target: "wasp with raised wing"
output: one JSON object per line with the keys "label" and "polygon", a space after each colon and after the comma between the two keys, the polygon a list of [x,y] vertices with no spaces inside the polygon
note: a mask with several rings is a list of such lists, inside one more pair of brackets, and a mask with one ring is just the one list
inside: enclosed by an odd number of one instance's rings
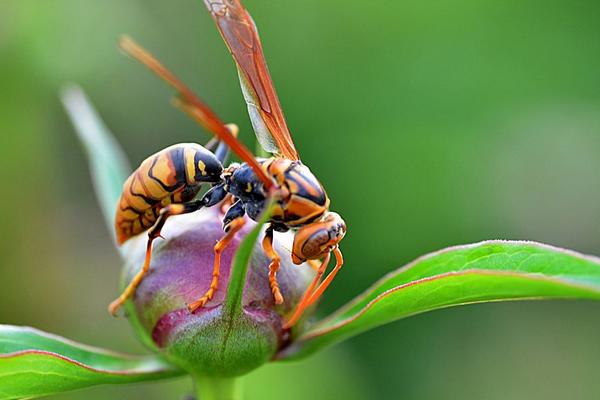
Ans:
{"label": "wasp with raised wing", "polygon": [[[146,257],[143,266],[124,291],[108,308],[112,314],[132,295],[149,269],[153,242],[170,216],[192,212],[219,204],[228,197],[233,200],[223,219],[224,235],[214,247],[215,256],[212,281],[207,291],[188,307],[191,313],[210,301],[219,285],[220,255],[244,224],[246,215],[256,221],[271,203],[269,223],[262,241],[263,248],[270,260],[268,281],[276,304],[284,302],[276,277],[281,258],[273,249],[274,232],[294,231],[294,240],[291,252],[292,261],[297,265],[309,260],[321,260],[316,275],[284,327],[289,328],[297,322],[305,309],[318,300],[342,266],[343,258],[338,246],[346,232],[345,222],[338,214],[329,210],[330,201],[324,189],[312,172],[301,162],[293,142],[267,68],[257,30],[248,12],[238,0],[204,0],[236,63],[242,89],[254,131],[262,147],[274,155],[269,158],[257,158],[237,139],[238,127],[233,124],[224,124],[208,106],[149,53],[129,38],[122,38],[121,48],[148,67],[178,91],[175,103],[222,142],[214,153],[208,149],[216,146],[215,141],[205,147],[198,144],[176,144],[147,158],[125,183],[117,211],[115,226],[118,243],[122,244],[135,235],[148,231]],[[223,166],[229,147],[243,162]],[[322,282],[332,252],[336,257],[336,265]],[[202,197],[196,198],[203,184],[213,185]]]}

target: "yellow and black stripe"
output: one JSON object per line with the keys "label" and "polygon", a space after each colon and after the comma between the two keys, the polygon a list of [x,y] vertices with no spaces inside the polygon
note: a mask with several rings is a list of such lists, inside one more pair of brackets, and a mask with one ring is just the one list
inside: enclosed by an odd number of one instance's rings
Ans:
{"label": "yellow and black stripe", "polygon": [[284,158],[272,158],[265,161],[262,166],[270,175],[274,177],[277,183],[289,193],[288,197],[276,207],[272,218],[277,222],[282,223],[289,227],[300,227],[311,223],[320,219],[328,209],[330,201],[325,191],[309,169],[305,165],[298,161],[289,160]]}
{"label": "yellow and black stripe", "polygon": [[131,237],[149,229],[156,221],[159,215],[160,209],[170,204],[183,203],[192,200],[200,189],[201,182],[217,182],[221,180],[222,166],[215,155],[200,145],[192,143],[172,145],[147,158],[129,177],[124,184],[115,219],[115,226],[118,244],[122,244]]}

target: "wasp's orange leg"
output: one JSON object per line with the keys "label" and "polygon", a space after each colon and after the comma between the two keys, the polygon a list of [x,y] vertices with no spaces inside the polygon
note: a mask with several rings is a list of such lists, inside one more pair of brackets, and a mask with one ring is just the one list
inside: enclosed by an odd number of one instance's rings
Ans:
{"label": "wasp's orange leg", "polygon": [[311,305],[320,298],[320,297],[329,285],[341,268],[343,264],[343,257],[341,252],[337,246],[333,251],[335,255],[336,259],[336,265],[323,282],[319,286],[310,297],[307,302],[306,307]]}
{"label": "wasp's orange leg", "polygon": [[[302,315],[305,309],[310,305],[308,301],[310,298],[321,279],[329,263],[330,257],[330,253],[327,253],[325,257],[316,271],[317,272],[313,280],[310,285],[305,292],[294,312],[287,322],[284,324],[283,329],[288,329],[295,325]],[[311,261],[317,261],[315,260],[308,260]]]}
{"label": "wasp's orange leg", "polygon": [[195,311],[199,308],[204,306],[209,300],[211,300],[215,292],[218,288],[218,282],[220,274],[220,268],[221,254],[227,247],[238,231],[241,230],[245,223],[244,217],[239,217],[232,220],[227,226],[225,236],[217,242],[214,248],[215,257],[211,284],[206,293],[198,300],[188,305],[188,310],[193,313]]}
{"label": "wasp's orange leg", "polygon": [[152,244],[155,239],[160,237],[160,233],[166,221],[170,216],[190,213],[202,208],[204,204],[201,202],[192,202],[181,204],[172,204],[165,207],[160,210],[160,214],[154,225],[148,232],[148,238],[145,259],[141,270],[134,277],[127,287],[117,299],[110,303],[108,309],[111,314],[115,315],[120,307],[134,294],[136,289],[139,285],[145,275],[149,270],[152,252]]}
{"label": "wasp's orange leg", "polygon": [[279,287],[276,276],[280,266],[280,258],[273,248],[273,237],[274,229],[271,225],[265,230],[265,235],[262,242],[263,248],[266,254],[271,261],[269,265],[269,281],[272,293],[276,304],[282,304],[284,300]]}

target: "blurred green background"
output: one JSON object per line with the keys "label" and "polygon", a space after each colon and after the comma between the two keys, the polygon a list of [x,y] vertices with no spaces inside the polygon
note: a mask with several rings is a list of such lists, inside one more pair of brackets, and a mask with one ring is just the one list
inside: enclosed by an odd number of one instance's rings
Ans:
{"label": "blurred green background", "polygon": [[[322,302],[322,313],[336,309],[385,273],[427,252],[447,246],[498,238],[535,240],[600,255],[600,2],[590,1],[350,0],[246,0],[247,5],[259,27],[273,78],[301,156],[326,186],[335,210],[345,217],[350,230],[342,246],[347,264]],[[168,103],[172,91],[115,47],[120,34],[129,33],[159,57],[208,101],[225,120],[237,122],[248,145],[254,142],[233,63],[200,0],[103,0],[0,0],[0,221],[2,229],[0,244],[0,322],[33,326],[88,343],[131,352],[143,352],[125,319],[112,319],[105,308],[117,293],[119,261],[95,201],[83,152],[59,103],[57,93],[67,81],[81,84],[134,163],[175,142],[208,140],[208,136]],[[247,399],[369,399],[450,399],[599,399],[600,305],[584,302],[490,304],[444,310],[404,320],[360,336],[302,363],[267,366],[246,378]],[[57,400],[122,398],[133,399],[180,398],[192,388],[187,378],[164,383],[100,388],[50,397]]]}

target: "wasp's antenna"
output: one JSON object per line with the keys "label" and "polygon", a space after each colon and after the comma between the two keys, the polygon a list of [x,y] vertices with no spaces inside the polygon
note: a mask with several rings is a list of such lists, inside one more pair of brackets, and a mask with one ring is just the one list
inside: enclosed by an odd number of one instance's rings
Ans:
{"label": "wasp's antenna", "polygon": [[176,105],[190,116],[198,123],[228,145],[230,149],[236,153],[244,162],[248,163],[263,183],[268,192],[273,188],[274,183],[262,169],[251,152],[239,141],[231,133],[215,113],[203,102],[182,82],[150,53],[128,36],[122,36],[119,43],[122,50],[140,62],[147,67],[176,90],[179,94],[174,101]]}

